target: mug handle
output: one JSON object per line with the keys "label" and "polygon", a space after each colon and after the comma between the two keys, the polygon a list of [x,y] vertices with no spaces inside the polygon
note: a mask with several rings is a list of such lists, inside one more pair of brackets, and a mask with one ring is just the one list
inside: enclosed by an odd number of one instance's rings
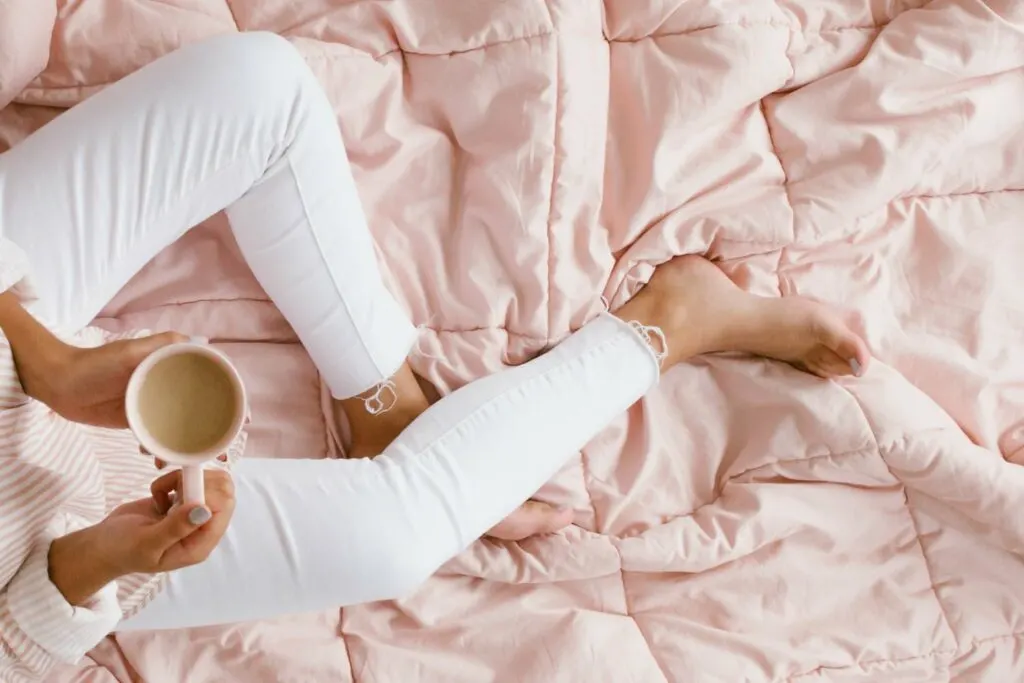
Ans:
{"label": "mug handle", "polygon": [[182,488],[184,503],[188,505],[205,505],[205,497],[204,472],[203,465],[189,465],[182,468]]}

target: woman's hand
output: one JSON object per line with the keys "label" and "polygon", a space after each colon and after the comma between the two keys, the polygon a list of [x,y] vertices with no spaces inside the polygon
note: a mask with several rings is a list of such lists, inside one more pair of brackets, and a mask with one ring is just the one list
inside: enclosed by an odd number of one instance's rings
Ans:
{"label": "woman's hand", "polygon": [[[22,376],[22,381],[27,393],[45,403],[57,413],[69,420],[103,427],[124,428],[128,426],[125,408],[125,396],[130,377],[139,364],[149,355],[162,347],[187,340],[184,335],[169,332],[141,338],[118,341],[94,348],[68,347],[55,366],[49,369],[47,376],[28,386]],[[40,387],[39,395],[32,394],[31,386]]]}
{"label": "woman's hand", "polygon": [[175,470],[155,480],[151,486],[152,497],[123,505],[113,511],[110,516],[99,525],[109,533],[108,556],[120,559],[118,567],[122,574],[164,572],[200,563],[206,559],[219,542],[227,527],[235,508],[234,487],[230,474],[223,470],[204,470],[205,505],[172,507],[175,499],[181,500],[181,470]]}
{"label": "woman's hand", "polygon": [[104,427],[123,428],[128,426],[124,403],[127,385],[133,371],[149,354],[166,345],[187,340],[185,336],[174,333],[166,333],[142,338],[119,341],[95,348],[81,348],[69,345],[58,338],[24,309],[14,293],[7,291],[0,294],[0,327],[10,344],[19,379],[26,394],[46,404],[56,412],[69,420]]}
{"label": "woman's hand", "polygon": [[72,606],[84,604],[105,585],[123,575],[135,573],[161,573],[203,562],[217,546],[226,530],[235,507],[234,486],[229,474],[219,470],[205,470],[205,505],[180,505],[172,509],[172,493],[180,500],[181,472],[174,471],[156,480],[151,487],[153,497],[128,503],[117,508],[105,520],[94,526],[55,540],[51,546],[49,558],[50,578]]}

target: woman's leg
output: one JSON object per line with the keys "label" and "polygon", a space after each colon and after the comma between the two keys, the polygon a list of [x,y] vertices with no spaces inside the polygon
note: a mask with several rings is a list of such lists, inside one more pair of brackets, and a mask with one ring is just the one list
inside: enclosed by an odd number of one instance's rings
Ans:
{"label": "woman's leg", "polygon": [[387,380],[400,369],[417,333],[401,308],[385,288],[377,268],[372,243],[331,107],[311,72],[291,45],[273,34],[253,33],[216,38],[184,48],[152,63],[67,112],[0,157],[0,223],[6,235],[28,254],[40,298],[33,311],[66,331],[84,327],[128,280],[160,251],[211,214],[226,208],[238,243],[256,277],[296,331],[336,398],[353,397]]}
{"label": "woman's leg", "polygon": [[236,469],[237,510],[223,542],[205,563],[170,574],[166,592],[121,626],[122,630],[184,627],[235,622],[400,597],[413,590],[439,566],[466,547],[544,483],[605,424],[643,395],[658,379],[657,351],[664,351],[662,368],[708,351],[748,351],[813,366],[837,345],[861,343],[825,307],[802,300],[765,300],[741,292],[713,265],[698,257],[683,257],[659,268],[650,284],[614,315],[603,314],[539,359],[470,384],[429,408],[375,460],[244,460]]}
{"label": "woman's leg", "polygon": [[234,470],[238,508],[223,541],[205,563],[170,574],[166,589],[136,616],[122,623],[121,630],[189,627],[250,620],[402,597],[428,578],[440,565],[465,548],[535,491],[610,420],[642,396],[658,380],[658,363],[653,352],[629,324],[605,314],[538,359],[467,385],[429,408],[377,458],[346,460],[243,459]]}
{"label": "woman's leg", "polygon": [[[285,40],[271,34],[253,33],[216,38],[181,49],[147,66],[67,112],[0,157],[0,227],[29,257],[40,298],[32,312],[65,331],[76,331],[91,321],[121,287],[156,254],[211,214],[226,207],[234,234],[252,271],[296,331],[349,420],[355,451],[376,454],[427,407],[427,402],[405,360],[416,332],[380,279],[372,243],[331,106],[303,60]],[[569,523],[565,514],[520,516],[519,535]]]}

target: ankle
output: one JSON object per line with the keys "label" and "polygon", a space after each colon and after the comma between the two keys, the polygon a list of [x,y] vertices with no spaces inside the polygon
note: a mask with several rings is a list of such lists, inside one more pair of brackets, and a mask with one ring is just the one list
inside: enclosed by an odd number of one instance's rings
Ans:
{"label": "ankle", "polygon": [[388,382],[391,388],[386,395],[379,398],[385,410],[369,410],[378,405],[372,400],[377,390],[371,390],[355,397],[334,402],[335,421],[344,420],[348,426],[349,451],[377,454],[385,448],[420,415],[429,407],[429,403],[408,365],[404,365]]}
{"label": "ankle", "polygon": [[669,347],[667,339],[660,327],[648,325],[645,325],[637,320],[628,321],[629,325],[650,349],[660,367],[664,368],[669,357]]}

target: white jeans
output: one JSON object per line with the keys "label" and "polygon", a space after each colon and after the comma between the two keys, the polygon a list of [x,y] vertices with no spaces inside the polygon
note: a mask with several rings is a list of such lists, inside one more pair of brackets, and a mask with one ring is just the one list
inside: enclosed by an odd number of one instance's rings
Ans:
{"label": "white jeans", "polygon": [[[41,315],[63,328],[84,327],[147,261],[197,223],[226,207],[236,240],[256,277],[296,331],[336,398],[352,397],[384,381],[403,363],[417,332],[382,283],[369,234],[332,109],[298,53],[281,37],[255,33],[216,38],[164,57],[62,115],[0,159],[0,218],[8,236],[27,252],[34,269]],[[374,460],[242,460],[234,471],[238,509],[224,538],[206,563],[171,573],[166,590],[120,629],[169,628],[227,623],[399,597],[409,592],[529,497],[599,430],[656,384],[660,369],[654,353],[631,326],[605,313],[539,359],[470,384],[434,405]]]}

